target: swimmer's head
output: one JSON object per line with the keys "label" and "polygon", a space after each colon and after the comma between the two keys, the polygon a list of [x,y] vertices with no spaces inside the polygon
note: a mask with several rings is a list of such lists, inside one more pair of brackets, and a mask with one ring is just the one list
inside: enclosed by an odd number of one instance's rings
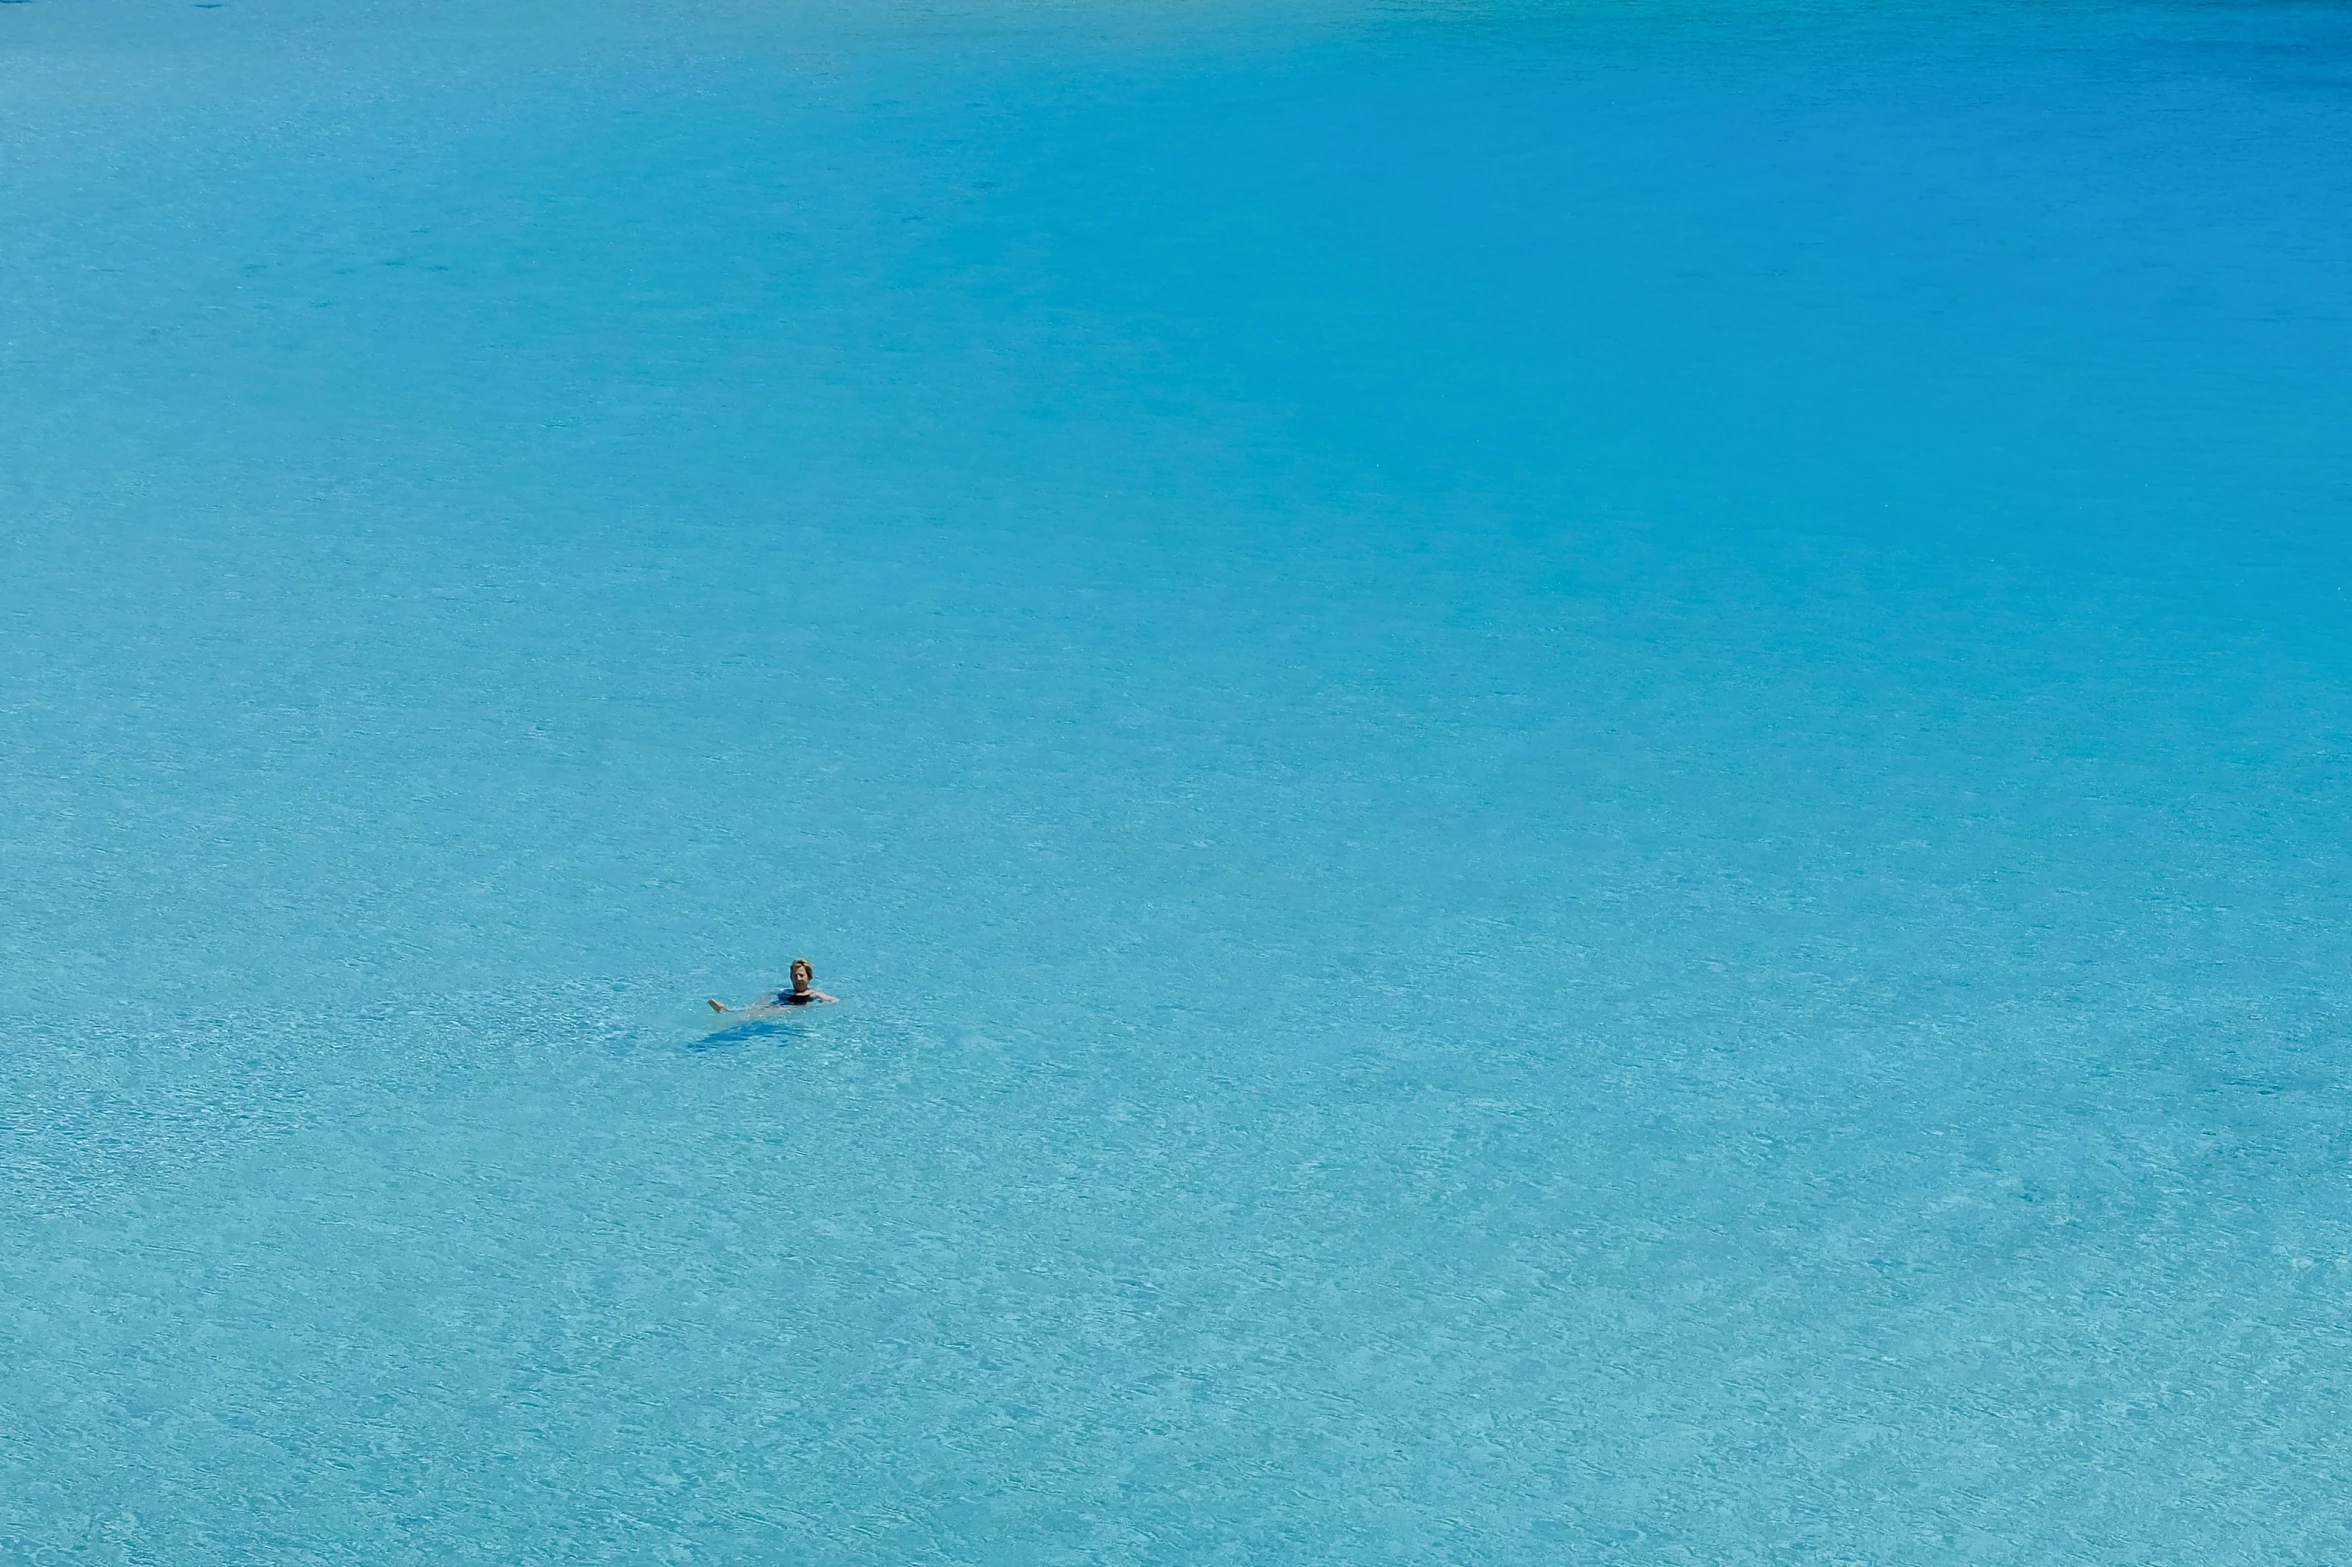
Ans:
{"label": "swimmer's head", "polygon": [[795,992],[805,991],[809,988],[813,979],[813,966],[805,959],[795,959],[790,966],[790,974],[792,986]]}

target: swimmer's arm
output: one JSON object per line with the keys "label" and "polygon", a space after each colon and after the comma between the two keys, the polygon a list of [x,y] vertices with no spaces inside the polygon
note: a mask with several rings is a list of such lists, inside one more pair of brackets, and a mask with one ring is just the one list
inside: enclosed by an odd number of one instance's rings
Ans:
{"label": "swimmer's arm", "polygon": [[[753,1013],[782,1010],[781,1005],[765,1001],[743,1008],[731,1008],[715,998],[707,998],[707,1004],[715,1013],[726,1014],[738,1011]],[[810,994],[816,1002],[827,1004],[838,1004],[838,998],[828,994],[812,990]]]}

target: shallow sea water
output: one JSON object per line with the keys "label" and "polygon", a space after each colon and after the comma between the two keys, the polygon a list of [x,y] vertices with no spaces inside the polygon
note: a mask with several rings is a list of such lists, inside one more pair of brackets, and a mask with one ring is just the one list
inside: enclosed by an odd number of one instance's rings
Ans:
{"label": "shallow sea water", "polygon": [[[2346,980],[2352,31],[2339,7],[2295,4],[792,13],[32,1],[0,15],[0,1038],[0,1556],[11,1562],[1599,1563],[2340,1562],[2352,1554],[2352,1242]],[[703,996],[747,997],[805,953],[840,1008],[713,1034]]]}

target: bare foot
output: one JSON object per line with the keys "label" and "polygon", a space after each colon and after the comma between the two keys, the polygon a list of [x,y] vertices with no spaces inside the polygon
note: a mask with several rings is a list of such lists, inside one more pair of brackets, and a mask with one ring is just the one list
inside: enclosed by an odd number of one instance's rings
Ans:
{"label": "bare foot", "polygon": [[707,1003],[715,1013],[726,1013],[730,1009],[716,998],[710,998]]}

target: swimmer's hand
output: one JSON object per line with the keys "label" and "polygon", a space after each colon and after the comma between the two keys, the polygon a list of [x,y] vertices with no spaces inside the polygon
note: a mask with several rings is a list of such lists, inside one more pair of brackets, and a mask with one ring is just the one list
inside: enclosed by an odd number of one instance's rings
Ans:
{"label": "swimmer's hand", "polygon": [[730,1010],[725,1004],[714,998],[708,998],[708,1004],[715,1013],[725,1013]]}

